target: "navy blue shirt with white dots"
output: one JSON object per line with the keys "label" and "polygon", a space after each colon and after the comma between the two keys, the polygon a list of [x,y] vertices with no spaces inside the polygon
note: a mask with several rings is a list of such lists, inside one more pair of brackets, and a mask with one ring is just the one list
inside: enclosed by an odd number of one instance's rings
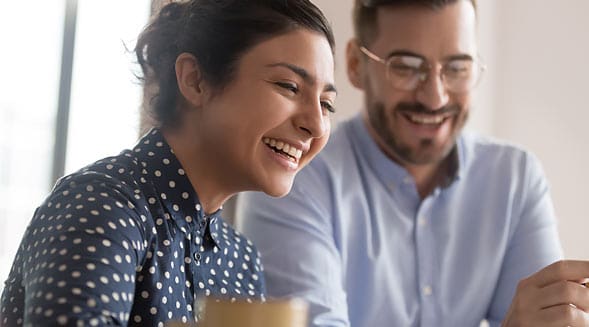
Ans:
{"label": "navy blue shirt with white dots", "polygon": [[237,232],[220,217],[220,210],[208,216],[202,209],[197,196],[180,163],[159,131],[154,129],[141,139],[135,149],[123,151],[120,155],[104,159],[60,180],[44,203],[37,209],[20,245],[2,295],[0,321],[1,326],[42,326],[61,325],[76,326],[119,325],[162,326],[167,321],[193,321],[193,304],[195,300],[209,295],[229,299],[264,300],[265,287],[259,255],[252,243]]}

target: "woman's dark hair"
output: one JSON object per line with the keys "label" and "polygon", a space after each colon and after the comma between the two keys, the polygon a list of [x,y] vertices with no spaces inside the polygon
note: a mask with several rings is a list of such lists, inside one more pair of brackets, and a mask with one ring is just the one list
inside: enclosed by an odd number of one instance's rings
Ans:
{"label": "woman's dark hair", "polygon": [[194,55],[197,59],[204,78],[216,91],[221,90],[232,80],[240,58],[247,51],[259,43],[276,36],[284,34],[299,28],[305,28],[325,35],[333,54],[335,45],[333,33],[327,20],[319,9],[308,0],[194,0],[185,2],[174,2],[164,6],[140,35],[135,50],[136,55],[143,72],[143,79],[149,95],[147,99],[149,103],[145,106],[154,122],[161,126],[174,126],[179,120],[178,101],[180,95],[175,75],[175,61],[179,54],[186,52]]}
{"label": "woman's dark hair", "polygon": [[[355,0],[355,3],[353,11],[353,20],[355,33],[356,37],[362,45],[369,45],[378,36],[377,23],[377,13],[378,7],[389,6],[395,6],[399,7],[406,6],[417,6],[429,8],[433,10],[437,10],[461,0]],[[469,0],[476,10],[476,0]]]}

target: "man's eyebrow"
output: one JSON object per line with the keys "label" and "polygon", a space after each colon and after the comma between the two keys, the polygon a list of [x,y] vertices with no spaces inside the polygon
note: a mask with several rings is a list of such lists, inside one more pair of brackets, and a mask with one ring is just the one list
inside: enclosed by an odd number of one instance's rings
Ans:
{"label": "man's eyebrow", "polygon": [[[282,62],[267,65],[267,67],[284,67],[292,71],[296,74],[300,76],[305,82],[311,85],[315,85],[315,80],[308,71],[303,68],[293,64]],[[337,93],[337,90],[334,84],[329,83],[324,87],[324,92],[333,92]]]}
{"label": "man's eyebrow", "polygon": [[395,50],[391,52],[386,56],[386,59],[390,58],[394,56],[410,56],[419,58],[425,61],[426,61],[426,58],[424,56],[409,50]]}
{"label": "man's eyebrow", "polygon": [[[419,58],[425,61],[427,61],[427,60],[424,56],[409,50],[396,50],[391,52],[387,55],[387,59],[394,56],[411,56]],[[444,58],[443,61],[448,62],[446,61],[457,60],[474,60],[472,55],[465,53],[461,53],[463,54],[458,54],[450,55]]]}
{"label": "man's eyebrow", "polygon": [[474,59],[472,55],[468,54],[464,53],[466,54],[457,54],[448,56],[445,58],[445,61],[458,60],[468,60],[473,61]]}

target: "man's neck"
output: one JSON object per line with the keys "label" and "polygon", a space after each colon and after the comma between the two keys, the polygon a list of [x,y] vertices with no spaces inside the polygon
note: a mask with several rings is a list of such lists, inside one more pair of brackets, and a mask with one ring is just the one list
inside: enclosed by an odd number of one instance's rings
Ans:
{"label": "man's neck", "polygon": [[433,192],[435,188],[444,184],[448,177],[448,163],[450,158],[446,157],[443,161],[436,163],[421,165],[407,164],[403,164],[414,180],[416,187],[421,199],[423,199]]}
{"label": "man's neck", "polygon": [[455,146],[441,161],[425,164],[417,164],[408,162],[402,159],[388,147],[373,129],[365,116],[365,123],[372,138],[376,141],[377,145],[384,153],[389,158],[406,169],[413,178],[418,192],[422,200],[433,192],[436,187],[446,185],[457,167],[457,155]]}

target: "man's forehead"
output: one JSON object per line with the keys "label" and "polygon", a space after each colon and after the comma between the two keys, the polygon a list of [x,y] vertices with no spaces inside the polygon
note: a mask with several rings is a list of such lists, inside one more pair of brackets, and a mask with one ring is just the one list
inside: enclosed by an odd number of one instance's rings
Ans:
{"label": "man's forehead", "polygon": [[469,1],[458,1],[439,9],[434,9],[421,6],[387,6],[379,7],[377,13],[377,34],[373,44],[382,46],[384,51],[389,51],[402,49],[421,53],[425,56],[444,56],[462,53],[474,54],[476,50],[476,20],[474,9]]}

